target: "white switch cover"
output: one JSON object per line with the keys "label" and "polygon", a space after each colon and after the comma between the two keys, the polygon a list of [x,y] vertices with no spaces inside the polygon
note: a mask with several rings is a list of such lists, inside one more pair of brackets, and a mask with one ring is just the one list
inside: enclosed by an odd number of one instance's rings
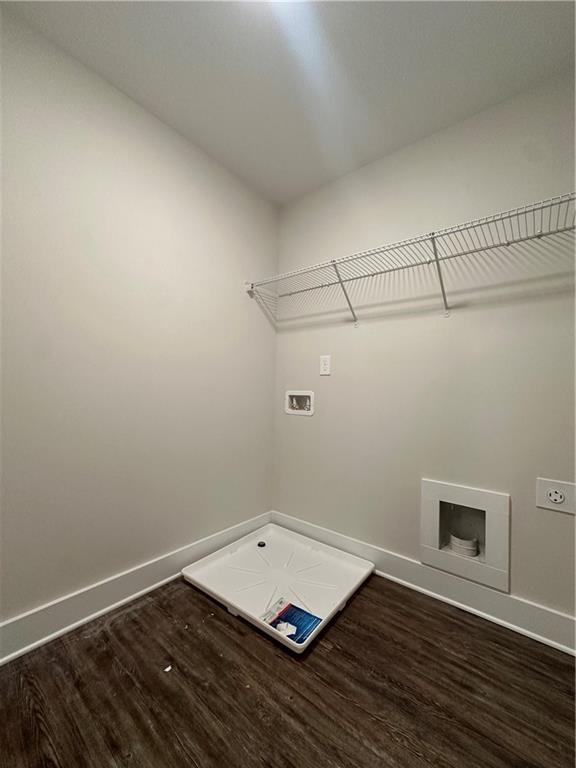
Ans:
{"label": "white switch cover", "polygon": [[548,509],[571,514],[576,514],[575,495],[575,484],[570,482],[561,481],[545,478],[537,478],[536,493],[536,506],[540,508]]}
{"label": "white switch cover", "polygon": [[331,355],[320,355],[320,376],[327,376],[331,375]]}

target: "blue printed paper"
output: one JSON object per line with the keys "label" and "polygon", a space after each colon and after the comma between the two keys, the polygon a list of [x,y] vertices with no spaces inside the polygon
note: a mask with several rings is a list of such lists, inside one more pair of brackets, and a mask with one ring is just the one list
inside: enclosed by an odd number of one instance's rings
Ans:
{"label": "blue printed paper", "polygon": [[320,618],[297,606],[282,598],[274,604],[274,606],[262,616],[262,620],[279,631],[284,636],[301,645],[310,635],[313,631],[321,622]]}

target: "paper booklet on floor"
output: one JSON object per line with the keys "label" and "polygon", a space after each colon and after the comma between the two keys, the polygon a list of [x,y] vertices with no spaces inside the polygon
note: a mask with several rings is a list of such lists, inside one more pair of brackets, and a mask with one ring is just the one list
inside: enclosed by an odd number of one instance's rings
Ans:
{"label": "paper booklet on floor", "polygon": [[321,622],[320,618],[295,605],[284,598],[280,598],[268,611],[261,616],[262,620],[293,641],[300,644],[304,642]]}

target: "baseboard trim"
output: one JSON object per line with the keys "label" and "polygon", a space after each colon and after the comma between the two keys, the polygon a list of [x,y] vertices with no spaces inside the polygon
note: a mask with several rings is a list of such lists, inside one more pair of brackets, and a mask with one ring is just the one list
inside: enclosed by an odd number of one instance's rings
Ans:
{"label": "baseboard trim", "polygon": [[516,596],[494,590],[425,565],[418,561],[353,538],[344,534],[301,520],[273,510],[271,514],[271,521],[284,527],[373,562],[378,575],[396,582],[498,624],[569,654],[575,655],[575,639],[576,619],[572,616]]}
{"label": "baseboard trim", "polygon": [[4,621],[0,623],[0,666],[114,609],[139,597],[178,577],[182,568],[189,564],[270,522],[270,513],[264,513],[220,531],[62,597]]}
{"label": "baseboard trim", "polygon": [[576,620],[569,615],[519,597],[494,590],[424,565],[418,561],[343,534],[276,511],[272,511],[254,517],[134,567],[0,623],[0,666],[112,610],[141,596],[178,577],[182,568],[189,564],[270,522],[274,523],[373,562],[378,575],[474,614],[562,651],[573,655]]}

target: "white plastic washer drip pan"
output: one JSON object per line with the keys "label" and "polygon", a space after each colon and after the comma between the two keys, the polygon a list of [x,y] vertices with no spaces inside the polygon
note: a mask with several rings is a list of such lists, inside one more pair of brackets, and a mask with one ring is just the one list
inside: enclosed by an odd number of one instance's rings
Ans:
{"label": "white plastic washer drip pan", "polygon": [[[183,569],[182,574],[186,580],[225,605],[232,614],[239,615],[278,641],[297,653],[303,652],[375,568],[372,563],[273,524],[269,524]],[[310,619],[300,611],[281,613],[287,619],[282,625],[276,620],[277,628],[270,623],[277,607],[289,603],[297,609],[301,609],[319,620]],[[293,633],[297,641],[285,633],[290,631],[290,616],[298,615],[309,628],[301,633]]]}

